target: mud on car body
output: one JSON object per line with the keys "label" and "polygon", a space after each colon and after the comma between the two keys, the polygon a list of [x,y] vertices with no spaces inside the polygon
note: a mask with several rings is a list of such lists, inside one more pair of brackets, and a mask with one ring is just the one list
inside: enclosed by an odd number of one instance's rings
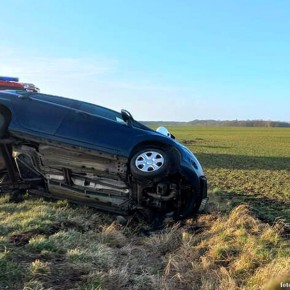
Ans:
{"label": "mud on car body", "polygon": [[109,212],[125,215],[138,211],[148,216],[156,214],[163,216],[171,216],[175,219],[189,218],[203,208],[207,199],[207,182],[200,163],[190,150],[172,138],[173,136],[163,127],[155,131],[136,121],[127,110],[123,110],[119,113],[103,107],[71,99],[21,90],[23,91],[0,91],[0,186],[2,192],[18,193],[25,191],[58,199],[67,199],[72,202],[88,205]]}

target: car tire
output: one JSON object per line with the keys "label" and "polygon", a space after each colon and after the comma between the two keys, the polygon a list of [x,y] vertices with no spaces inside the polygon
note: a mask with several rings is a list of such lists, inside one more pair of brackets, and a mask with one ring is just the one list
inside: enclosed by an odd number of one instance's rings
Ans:
{"label": "car tire", "polygon": [[26,192],[26,190],[21,189],[17,189],[12,191],[11,190],[9,198],[9,202],[18,203],[23,201],[24,200],[24,196]]}
{"label": "car tire", "polygon": [[4,137],[7,132],[7,130],[9,123],[9,119],[10,119],[7,113],[4,109],[0,108],[0,139]]}
{"label": "car tire", "polygon": [[161,149],[153,148],[145,148],[140,150],[131,158],[130,165],[130,169],[133,176],[138,179],[143,179],[162,178],[168,174],[171,166],[171,162],[169,154],[165,151]]}

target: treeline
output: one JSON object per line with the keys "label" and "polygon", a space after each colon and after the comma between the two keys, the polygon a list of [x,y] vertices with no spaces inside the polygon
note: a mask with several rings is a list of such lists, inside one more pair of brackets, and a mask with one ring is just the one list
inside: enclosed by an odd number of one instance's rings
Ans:
{"label": "treeline", "polygon": [[216,126],[243,127],[290,127],[290,123],[286,122],[276,121],[254,120],[226,120],[222,121],[218,120],[194,120],[192,121],[186,122],[164,121],[143,121],[142,123],[148,126],[187,126],[185,125],[192,126]]}

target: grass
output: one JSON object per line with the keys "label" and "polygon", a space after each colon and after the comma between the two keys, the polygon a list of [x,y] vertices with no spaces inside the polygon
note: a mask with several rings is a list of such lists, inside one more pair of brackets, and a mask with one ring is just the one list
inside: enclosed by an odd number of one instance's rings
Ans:
{"label": "grass", "polygon": [[142,229],[147,227],[133,219],[125,225],[118,224],[114,216],[101,213],[93,209],[71,205],[64,201],[52,202],[26,195],[22,203],[11,203],[6,196],[0,198],[0,289],[24,290],[61,289],[91,290],[96,289],[221,289],[282,289],[280,283],[290,283],[290,249],[289,245],[290,201],[289,181],[290,173],[290,130],[277,128],[227,128],[171,127],[171,131],[179,140],[183,140],[198,157],[201,162],[208,177],[210,201],[208,214],[200,216],[198,220],[190,220],[184,223],[170,224],[163,230],[147,236]]}
{"label": "grass", "polygon": [[285,223],[290,229],[290,132],[289,128],[243,128],[231,127],[227,128],[223,127],[210,128],[204,127],[171,127],[170,129],[176,137],[186,143],[189,148],[197,155],[203,166],[209,182],[210,187],[227,205],[228,211],[239,204],[244,203],[248,204],[258,216],[266,221],[274,223],[277,219],[283,219]]}
{"label": "grass", "polygon": [[[252,216],[246,206],[242,205],[235,208],[228,216],[218,217],[210,223],[210,228],[198,235],[192,235],[188,230],[184,230],[183,235],[183,244],[170,256],[166,268],[165,275],[171,278],[166,288],[175,289],[266,289],[268,284],[274,279],[289,274],[290,268],[289,261],[290,253],[289,244],[280,237],[280,224],[273,227],[260,222]],[[270,266],[283,264],[283,269]]]}

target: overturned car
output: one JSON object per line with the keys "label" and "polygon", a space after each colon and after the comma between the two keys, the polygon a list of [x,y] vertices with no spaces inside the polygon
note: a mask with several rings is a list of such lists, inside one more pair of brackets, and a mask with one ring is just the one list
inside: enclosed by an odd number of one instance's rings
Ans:
{"label": "overturned car", "polygon": [[128,111],[122,109],[121,113],[96,105],[71,99],[21,90],[9,91],[0,91],[0,187],[2,193],[26,192],[58,199],[67,199],[72,202],[83,204],[116,214],[127,215],[137,211],[147,216],[159,215],[182,219],[191,217],[204,207],[207,200],[207,181],[200,164],[190,150],[175,140],[173,136],[163,127],[155,131],[136,121]]}

